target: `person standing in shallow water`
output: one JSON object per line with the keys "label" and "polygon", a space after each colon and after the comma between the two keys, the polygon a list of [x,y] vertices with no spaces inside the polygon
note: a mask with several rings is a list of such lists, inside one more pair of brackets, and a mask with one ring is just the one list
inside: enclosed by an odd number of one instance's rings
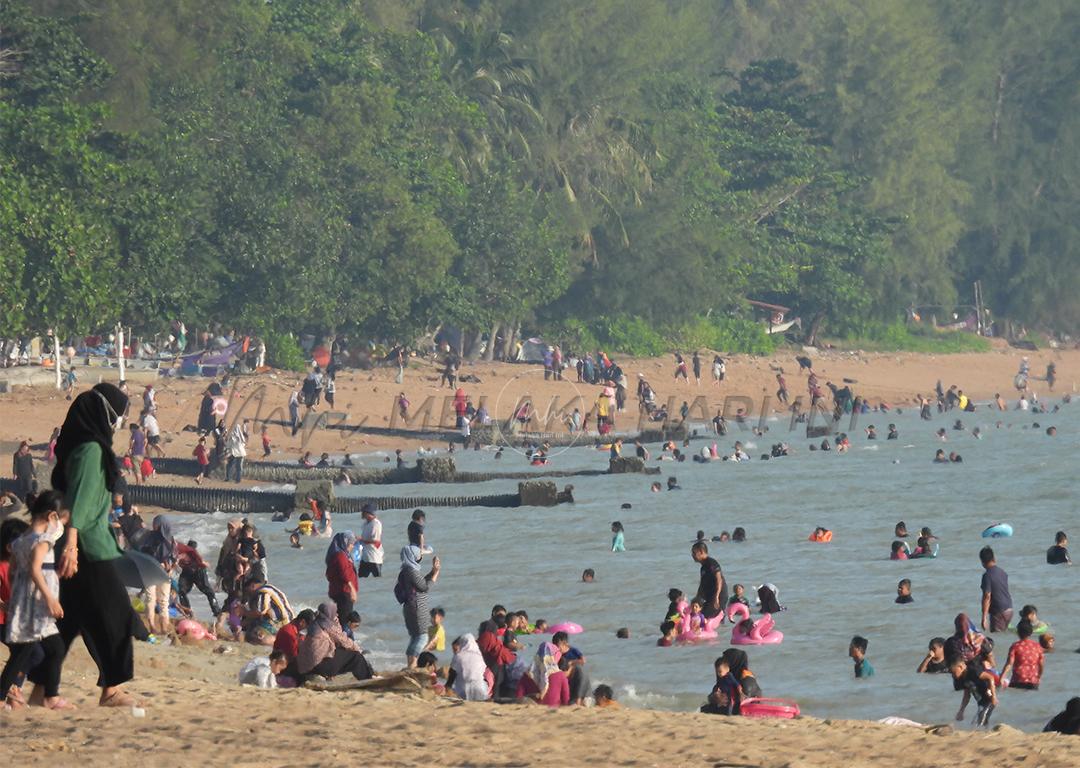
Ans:
{"label": "person standing in shallow water", "polygon": [[700,600],[703,606],[702,613],[708,620],[721,614],[724,610],[728,601],[728,590],[720,565],[715,559],[709,556],[707,544],[703,542],[695,542],[691,548],[691,554],[694,561],[700,564],[700,580],[698,589],[695,599]]}
{"label": "person standing in shallow water", "polygon": [[981,625],[984,630],[994,632],[1005,631],[1012,617],[1013,611],[1007,573],[997,565],[993,549],[987,545],[980,552],[980,558],[984,571],[981,582],[982,600],[982,618]]}
{"label": "person standing in shallow water", "polygon": [[64,616],[57,623],[66,651],[80,634],[99,670],[100,706],[127,707],[135,704],[135,699],[120,687],[135,676],[131,631],[135,617],[115,563],[123,555],[109,529],[109,511],[119,472],[112,446],[115,434],[122,424],[128,408],[128,398],[114,385],[101,383],[74,399],[57,440],[57,464],[52,475],[53,488],[63,493],[71,514],[69,525],[56,550],[59,557],[56,567],[60,580],[60,601]]}

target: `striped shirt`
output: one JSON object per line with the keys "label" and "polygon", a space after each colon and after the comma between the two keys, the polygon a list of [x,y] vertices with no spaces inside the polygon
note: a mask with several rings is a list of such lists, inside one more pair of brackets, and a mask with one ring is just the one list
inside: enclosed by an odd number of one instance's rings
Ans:
{"label": "striped shirt", "polygon": [[293,621],[294,613],[286,596],[281,590],[271,584],[267,583],[255,592],[255,609],[265,617],[275,624],[283,624]]}

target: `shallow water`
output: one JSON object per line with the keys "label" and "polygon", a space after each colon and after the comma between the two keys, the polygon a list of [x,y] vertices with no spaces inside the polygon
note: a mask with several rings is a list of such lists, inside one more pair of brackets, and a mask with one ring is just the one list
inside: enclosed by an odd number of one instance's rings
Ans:
{"label": "shallow water", "polygon": [[[1080,673],[1080,623],[1073,595],[1080,569],[1045,565],[1045,551],[1059,528],[1080,535],[1072,499],[1080,434],[1080,408],[1066,406],[1057,415],[999,415],[1011,427],[994,428],[999,414],[985,409],[962,417],[968,430],[980,425],[984,439],[951,430],[944,445],[933,434],[939,426],[951,427],[955,414],[924,424],[913,414],[865,414],[851,434],[854,448],[846,455],[806,451],[807,440],[787,431],[787,421],[771,420],[769,436],[728,435],[721,448],[740,438],[754,445],[752,463],[662,464],[661,478],[630,475],[555,480],[575,485],[577,503],[552,509],[428,509],[428,539],[442,559],[444,571],[430,601],[447,609],[447,638],[474,631],[494,603],[528,610],[531,619],[576,621],[587,630],[573,641],[588,656],[595,682],[609,682],[626,704],[689,711],[701,705],[713,682],[712,661],[727,646],[728,628],[721,627],[719,642],[660,649],[655,645],[670,586],[694,593],[698,571],[688,547],[699,527],[711,536],[740,525],[748,531],[747,543],[710,545],[730,584],[775,583],[788,610],[775,616],[783,645],[745,647],[765,695],[797,699],[804,713],[819,717],[877,718],[893,714],[922,722],[950,722],[960,704],[947,675],[916,675],[930,637],[950,635],[956,612],[980,615],[980,531],[998,520],[1013,524],[1015,536],[991,542],[1009,576],[1015,609],[1033,602],[1057,638],[1057,652],[1048,655],[1041,691],[1005,691],[992,721],[1038,730],[1076,691]],[[379,666],[401,663],[407,638],[392,588],[410,510],[382,512],[387,555],[384,578],[361,580],[359,608],[364,618],[365,644]],[[283,525],[256,516],[269,552],[270,580],[286,591],[296,608],[325,600],[324,540],[313,539],[303,550],[290,549]],[[927,524],[942,541],[938,559],[892,562],[888,558],[894,524],[903,519],[912,532]],[[225,515],[185,520],[178,535],[197,538],[209,560],[223,536]],[[509,450],[499,462],[488,452],[457,454],[462,470],[519,470],[527,462]],[[866,635],[876,678],[855,681],[846,646],[854,634]],[[553,468],[603,468],[607,453],[579,447],[556,454]],[[344,490],[357,495],[430,495],[432,486],[369,486]],[[438,489],[444,494],[506,492],[513,480]],[[798,454],[765,462],[755,458],[780,439],[789,441]],[[611,521],[624,523],[627,553],[609,553]],[[963,465],[935,466],[930,462],[937,447],[961,452]],[[915,604],[894,605],[897,580],[912,579]],[[682,491],[650,493],[650,482],[677,473]],[[831,545],[809,543],[806,536],[819,524],[835,531]],[[999,670],[1014,634],[995,634]],[[1060,428],[1056,438],[1024,426],[1036,421]],[[360,519],[338,516],[335,530],[360,529]],[[890,420],[900,427],[900,441],[883,440]],[[866,442],[862,427],[874,423],[880,439]],[[594,584],[579,582],[585,567],[597,570]],[[615,629],[626,626],[630,640],[616,640]],[[205,612],[205,600],[193,592],[193,605]]]}

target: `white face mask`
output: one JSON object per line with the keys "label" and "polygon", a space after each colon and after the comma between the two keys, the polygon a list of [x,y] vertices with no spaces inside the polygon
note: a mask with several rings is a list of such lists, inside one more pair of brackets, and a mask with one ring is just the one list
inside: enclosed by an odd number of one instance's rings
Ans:
{"label": "white face mask", "polygon": [[64,527],[62,523],[58,520],[51,520],[45,532],[45,536],[50,542],[55,542],[63,535]]}

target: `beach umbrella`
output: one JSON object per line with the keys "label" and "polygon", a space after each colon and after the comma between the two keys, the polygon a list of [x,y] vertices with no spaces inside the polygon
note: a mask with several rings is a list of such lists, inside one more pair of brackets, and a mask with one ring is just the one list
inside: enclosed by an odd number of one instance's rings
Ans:
{"label": "beach umbrella", "polygon": [[170,578],[153,557],[138,551],[129,550],[124,552],[123,556],[115,561],[117,570],[124,586],[136,589],[144,589],[150,586],[169,583]]}

